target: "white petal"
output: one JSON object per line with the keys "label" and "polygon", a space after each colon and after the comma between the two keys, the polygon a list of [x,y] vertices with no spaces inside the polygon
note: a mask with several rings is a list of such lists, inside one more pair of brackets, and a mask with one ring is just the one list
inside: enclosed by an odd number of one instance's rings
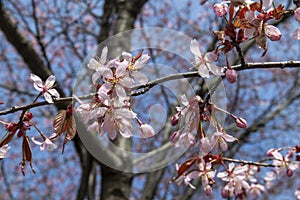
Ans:
{"label": "white petal", "polygon": [[112,73],[111,69],[107,68],[103,68],[103,73],[102,74],[104,78],[104,82],[105,80],[105,78],[112,79],[113,77],[113,71]]}
{"label": "white petal", "polygon": [[214,75],[219,76],[225,75],[223,71],[223,68],[217,66],[213,63],[206,63],[206,65],[211,71]]}
{"label": "white petal", "polygon": [[92,58],[91,59],[87,65],[87,67],[93,70],[97,70],[100,66],[99,62],[95,59],[93,58]]}
{"label": "white petal", "polygon": [[148,79],[143,73],[139,72],[132,72],[132,76],[141,84],[143,85],[147,84],[148,80]]}
{"label": "white petal", "polygon": [[102,64],[106,62],[108,52],[108,48],[106,45],[102,50],[100,61]]}
{"label": "white petal", "polygon": [[36,81],[33,85],[35,89],[41,92],[43,91],[43,87],[42,83],[37,83]]}
{"label": "white petal", "polygon": [[134,118],[136,117],[136,113],[133,113],[135,112],[129,110],[125,108],[121,108],[117,110],[117,114],[122,117],[129,118]]}
{"label": "white petal", "polygon": [[184,106],[188,106],[189,104],[189,102],[185,94],[181,96],[181,101]]}
{"label": "white petal", "polygon": [[42,84],[42,82],[41,78],[34,74],[30,74],[30,79],[35,82],[41,82]]}
{"label": "white petal", "polygon": [[128,67],[128,62],[124,60],[121,64],[120,62],[120,66],[119,64],[116,70],[116,75],[117,77],[121,77],[125,75],[126,74],[126,70]]}
{"label": "white petal", "polygon": [[202,77],[205,78],[209,78],[209,76],[210,78],[209,71],[205,65],[201,65],[198,70],[198,74]]}
{"label": "white petal", "polygon": [[50,75],[47,79],[45,83],[45,85],[47,89],[51,88],[54,84],[56,79],[54,75]]}
{"label": "white petal", "polygon": [[47,93],[49,93],[53,96],[57,98],[61,97],[60,96],[60,95],[57,91],[56,89],[51,89],[47,91],[49,92]]}
{"label": "white petal", "polygon": [[132,57],[132,55],[131,54],[127,52],[123,52],[122,55],[123,58],[128,61],[131,61]]}
{"label": "white petal", "polygon": [[44,97],[47,102],[49,103],[53,103],[53,101],[51,95],[48,93],[44,93]]}
{"label": "white petal", "polygon": [[0,148],[0,157],[1,159],[5,157],[6,157],[6,155],[11,148],[8,144],[5,145]]}
{"label": "white petal", "polygon": [[116,88],[116,93],[119,98],[126,98],[127,96],[125,89],[121,86],[120,85],[116,85],[115,90]]}
{"label": "white petal", "polygon": [[101,76],[101,73],[97,71],[92,75],[92,83],[95,84],[97,83]]}
{"label": "white petal", "polygon": [[32,137],[31,139],[33,142],[34,143],[37,145],[39,145],[39,146],[43,144],[44,142],[37,141],[35,138],[36,137]]}
{"label": "white petal", "polygon": [[192,53],[196,56],[201,57],[200,47],[198,43],[195,39],[193,39],[190,44],[190,49]]}
{"label": "white petal", "polygon": [[128,77],[124,77],[124,78],[119,81],[119,82],[123,87],[128,88],[132,88],[134,85],[134,80],[132,78]]}
{"label": "white petal", "polygon": [[218,59],[218,55],[214,52],[207,52],[204,57],[205,61],[213,62],[217,60]]}
{"label": "white petal", "polygon": [[263,2],[262,6],[263,4],[262,9],[266,10],[266,9],[270,8],[273,2],[273,0],[263,0]]}

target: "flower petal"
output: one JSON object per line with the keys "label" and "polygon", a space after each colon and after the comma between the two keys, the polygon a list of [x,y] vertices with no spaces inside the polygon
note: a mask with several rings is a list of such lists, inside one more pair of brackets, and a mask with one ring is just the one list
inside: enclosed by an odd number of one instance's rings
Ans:
{"label": "flower petal", "polygon": [[44,97],[47,102],[51,104],[53,103],[53,100],[50,94],[48,93],[44,93]]}
{"label": "flower petal", "polygon": [[50,75],[45,82],[45,85],[47,89],[50,89],[54,84],[56,79],[54,75]]}
{"label": "flower petal", "polygon": [[143,73],[134,71],[133,73],[132,71],[132,76],[133,76],[135,80],[136,78],[136,82],[137,80],[140,84],[144,85],[147,84],[148,80],[148,79]]}
{"label": "flower petal", "polygon": [[103,65],[106,61],[108,52],[108,48],[106,45],[102,50],[101,57],[100,56],[100,61]]}
{"label": "flower petal", "polygon": [[196,56],[201,57],[200,47],[198,43],[195,39],[193,39],[190,44],[190,51]]}
{"label": "flower petal", "polygon": [[51,89],[47,91],[49,92],[47,93],[49,93],[53,96],[57,98],[61,97],[60,96],[60,95],[57,91],[56,89]]}

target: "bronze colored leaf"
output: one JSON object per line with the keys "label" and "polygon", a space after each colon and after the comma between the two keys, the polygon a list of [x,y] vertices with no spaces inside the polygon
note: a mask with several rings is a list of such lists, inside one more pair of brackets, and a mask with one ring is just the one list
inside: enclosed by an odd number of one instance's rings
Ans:
{"label": "bronze colored leaf", "polygon": [[69,121],[68,126],[66,132],[66,139],[69,140],[70,140],[75,136],[76,132],[76,124],[74,115],[73,115],[67,120]]}
{"label": "bronze colored leaf", "polygon": [[187,160],[179,167],[178,171],[178,175],[177,177],[181,176],[181,175],[189,169],[190,169],[193,164],[194,164],[197,159],[196,157],[193,157]]}
{"label": "bronze colored leaf", "polygon": [[64,132],[64,128],[66,119],[66,110],[59,110],[56,116],[55,117],[53,125],[54,131],[57,135],[59,135]]}
{"label": "bronze colored leaf", "polygon": [[31,169],[33,173],[36,173],[32,165],[32,152],[30,146],[29,137],[24,135],[23,137],[22,148],[22,162],[20,163],[21,167],[22,174],[25,176],[25,164],[27,160],[30,164]]}

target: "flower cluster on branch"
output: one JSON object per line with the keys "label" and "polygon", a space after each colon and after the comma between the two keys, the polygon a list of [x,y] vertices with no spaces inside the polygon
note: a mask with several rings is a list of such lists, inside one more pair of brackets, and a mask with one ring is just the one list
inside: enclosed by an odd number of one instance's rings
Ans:
{"label": "flower cluster on branch", "polygon": [[[192,66],[195,71],[182,74],[172,75],[155,80],[149,81],[146,75],[140,71],[150,59],[149,55],[141,51],[135,56],[128,52],[124,52],[116,58],[108,59],[108,47],[103,48],[100,57],[91,58],[86,67],[92,71],[91,82],[95,93],[84,96],[75,96],[67,98],[61,98],[55,87],[56,76],[52,75],[44,81],[35,74],[29,75],[34,87],[39,93],[30,105],[12,109],[0,113],[2,115],[22,110],[19,121],[8,122],[0,121],[5,127],[6,133],[0,141],[0,160],[6,157],[11,148],[10,143],[15,136],[22,139],[22,150],[21,171],[25,176],[25,166],[28,162],[33,172],[31,142],[39,146],[42,151],[46,149],[50,151],[58,147],[53,141],[64,134],[63,152],[66,143],[74,138],[76,134],[76,124],[74,113],[78,113],[87,125],[87,130],[96,132],[103,136],[107,135],[110,140],[114,140],[118,137],[131,138],[134,121],[139,127],[141,139],[155,136],[154,128],[140,119],[131,104],[131,99],[146,92],[155,85],[166,81],[184,77],[193,77],[208,78],[215,75],[222,79],[226,78],[229,83],[235,83],[238,77],[237,71],[257,67],[273,67],[272,63],[263,64],[257,63],[252,65],[246,62],[240,45],[251,40],[255,40],[256,44],[264,50],[262,57],[267,53],[267,37],[272,41],[277,41],[281,39],[281,31],[276,27],[269,24],[270,20],[280,20],[287,12],[281,4],[277,6],[270,0],[255,1],[231,0],[214,5],[213,9],[216,15],[224,19],[225,25],[222,30],[213,31],[219,42],[214,50],[207,52],[200,52],[201,45],[194,39],[190,42],[190,50],[196,59]],[[180,164],[176,164],[177,176],[172,180],[180,185],[182,183],[195,189],[192,180],[201,179],[203,190],[207,195],[211,195],[217,178],[225,183],[220,195],[224,198],[234,197],[243,199],[249,196],[257,197],[266,191],[277,178],[284,176],[291,177],[300,166],[300,145],[282,148],[270,149],[266,154],[269,158],[267,162],[255,162],[224,157],[230,143],[238,142],[238,138],[225,130],[223,126],[216,117],[219,112],[225,114],[233,120],[238,128],[247,129],[248,125],[246,120],[220,108],[210,101],[210,93],[204,98],[198,96],[188,99],[185,94],[181,96],[181,106],[176,107],[176,112],[171,118],[171,125],[178,128],[170,135],[170,140],[175,147],[192,148],[197,148],[197,154],[190,157]],[[33,121],[35,116],[29,110],[42,105],[50,105],[60,102],[70,102],[74,100],[80,104],[74,109],[72,102],[63,110],[59,110],[53,121],[53,133],[48,137],[41,131]],[[233,49],[237,51],[241,64],[237,66],[229,66],[228,55]],[[27,134],[34,127],[40,138],[34,137],[30,140]],[[217,66],[216,62],[220,56],[225,56],[226,62],[224,66]],[[268,167],[272,169],[262,178],[260,172],[260,167]],[[299,8],[294,11],[295,19],[300,23],[300,12]],[[206,132],[204,127],[208,124],[212,126],[213,132]],[[299,40],[299,28],[294,33],[294,37]],[[42,95],[47,102],[36,102]],[[279,63],[282,68],[293,63]],[[300,200],[300,190],[296,190],[295,195]]]}

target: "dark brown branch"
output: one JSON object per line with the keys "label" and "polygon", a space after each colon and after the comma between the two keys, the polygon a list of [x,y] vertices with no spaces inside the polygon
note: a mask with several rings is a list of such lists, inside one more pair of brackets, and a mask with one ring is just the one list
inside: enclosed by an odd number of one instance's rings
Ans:
{"label": "dark brown branch", "polygon": [[[160,78],[154,80],[149,82],[145,85],[139,85],[132,88],[132,90],[136,90],[131,93],[131,96],[137,96],[145,93],[158,84],[172,80],[182,79],[183,78],[200,77],[197,71],[192,71],[194,72],[187,72],[175,74],[173,74]],[[239,65],[233,66],[231,67],[237,71],[240,71],[254,69],[260,69],[281,68],[281,69],[288,68],[300,68],[300,61],[287,61],[283,62],[276,62],[254,63],[249,63],[243,66]],[[16,112],[22,110],[28,110],[28,109],[46,105],[50,105],[48,102],[45,101],[22,106],[16,106],[6,110],[2,111],[0,111],[0,116]],[[75,100],[74,97],[65,97],[63,98],[55,99],[53,104],[65,103],[69,103]],[[90,99],[93,95],[94,94],[90,94],[78,97],[78,98],[82,100],[86,99]]]}
{"label": "dark brown branch", "polygon": [[[149,90],[154,86],[167,81],[179,79],[183,78],[200,77],[197,71],[193,71],[195,72],[187,72],[175,74],[172,74],[149,82],[145,85],[139,85],[131,89],[136,90],[138,90],[133,92],[132,91],[131,96],[137,96],[145,93]],[[300,66],[300,61],[287,61],[283,62],[275,62],[255,63],[249,63],[242,65],[236,65],[231,67],[237,71],[239,71],[251,69],[260,69],[281,68],[281,69],[288,68],[299,68]]]}
{"label": "dark brown branch", "polygon": [[237,159],[228,158],[226,157],[221,158],[225,161],[233,162],[235,163],[239,163],[247,165],[252,165],[264,167],[279,167],[277,166],[272,164],[260,162],[249,161]]}

